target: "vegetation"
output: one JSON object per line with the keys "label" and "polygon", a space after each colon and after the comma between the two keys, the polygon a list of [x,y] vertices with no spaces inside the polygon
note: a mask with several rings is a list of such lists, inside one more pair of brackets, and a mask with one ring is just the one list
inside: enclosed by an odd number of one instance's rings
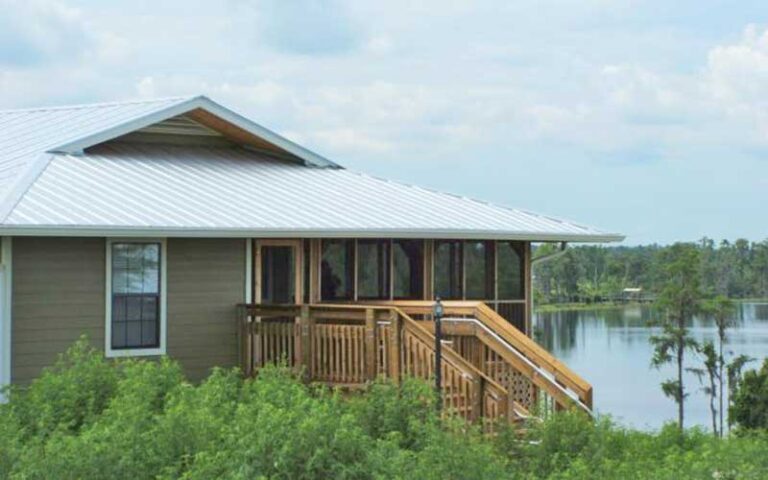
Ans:
{"label": "vegetation", "polygon": [[687,395],[683,379],[685,368],[685,352],[697,347],[695,340],[691,337],[688,326],[694,316],[701,311],[701,293],[697,268],[699,261],[699,253],[691,244],[676,244],[664,253],[664,273],[666,280],[657,303],[663,315],[659,321],[662,331],[659,335],[650,336],[650,340],[654,348],[652,365],[658,368],[667,363],[674,363],[676,367],[676,378],[667,380],[661,384],[665,395],[673,399],[678,404],[678,426],[682,433],[684,426],[684,403]]}
{"label": "vegetation", "polygon": [[[564,255],[535,266],[534,290],[537,304],[578,302],[590,303],[619,298],[624,288],[640,287],[645,294],[655,295],[660,293],[665,283],[665,257],[674,246],[649,245],[632,247],[575,246],[568,249]],[[761,242],[752,242],[742,239],[731,242],[724,240],[717,244],[711,239],[705,238],[693,245],[698,252],[699,280],[702,290],[710,296],[721,295],[731,298],[768,298],[768,239]],[[550,252],[553,246],[545,245],[536,250],[536,256]]]}
{"label": "vegetation", "polygon": [[595,421],[580,413],[562,412],[542,423],[532,422],[524,433],[507,428],[491,438],[464,424],[437,417],[429,384],[408,380],[399,387],[377,382],[365,394],[350,396],[304,385],[284,368],[265,369],[255,380],[243,380],[236,371],[217,370],[199,386],[187,383],[178,365],[170,360],[109,362],[81,341],[28,388],[10,390],[10,403],[0,406],[0,478],[25,479],[169,479],[248,478],[305,479],[335,478],[364,479],[411,478],[436,479],[486,479],[508,478],[533,479],[681,479],[760,479],[768,476],[768,434],[759,432],[719,440],[700,430],[689,430],[683,438],[674,425],[653,434],[623,429],[605,418]]}
{"label": "vegetation", "polygon": [[758,370],[752,370],[745,372],[743,377],[735,389],[730,410],[730,417],[738,426],[748,429],[768,429],[768,359],[765,359],[762,367]]}

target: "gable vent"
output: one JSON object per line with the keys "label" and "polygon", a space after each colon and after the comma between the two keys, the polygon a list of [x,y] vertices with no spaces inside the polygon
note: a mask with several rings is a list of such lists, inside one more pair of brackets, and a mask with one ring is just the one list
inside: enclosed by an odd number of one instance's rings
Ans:
{"label": "gable vent", "polygon": [[183,135],[198,136],[221,137],[220,133],[184,115],[180,115],[160,122],[138,130],[138,132],[145,133],[162,134]]}

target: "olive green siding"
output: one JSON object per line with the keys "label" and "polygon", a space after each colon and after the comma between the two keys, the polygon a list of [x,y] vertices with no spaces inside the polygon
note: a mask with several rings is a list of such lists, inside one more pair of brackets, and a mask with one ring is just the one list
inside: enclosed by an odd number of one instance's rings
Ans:
{"label": "olive green siding", "polygon": [[[25,384],[35,377],[82,334],[87,334],[94,346],[103,349],[105,325],[105,239],[91,238],[16,237],[13,241],[12,383]],[[167,251],[167,353],[180,362],[191,379],[201,379],[214,365],[233,366],[237,364],[237,348],[235,326],[235,304],[243,302],[245,286],[245,248],[243,240],[219,239],[169,239]]]}
{"label": "olive green siding", "polygon": [[244,302],[245,282],[245,241],[241,239],[168,239],[168,273],[167,286],[168,324],[167,351],[170,356],[180,361],[191,379],[203,378],[213,366],[236,366],[238,359],[236,324],[236,304]]}
{"label": "olive green siding", "polygon": [[42,368],[55,362],[57,355],[65,350],[82,334],[87,334],[94,345],[103,348],[105,324],[105,239],[91,238],[15,237],[12,241],[12,367],[11,382],[25,384],[39,374]]}

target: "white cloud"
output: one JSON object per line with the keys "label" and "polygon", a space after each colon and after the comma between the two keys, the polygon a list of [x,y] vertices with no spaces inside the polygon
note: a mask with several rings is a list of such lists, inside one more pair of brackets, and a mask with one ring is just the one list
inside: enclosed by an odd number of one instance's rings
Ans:
{"label": "white cloud", "polygon": [[84,54],[93,42],[92,33],[85,23],[79,10],[53,0],[0,0],[0,63],[13,66],[29,66],[38,65],[44,62],[65,63]]}

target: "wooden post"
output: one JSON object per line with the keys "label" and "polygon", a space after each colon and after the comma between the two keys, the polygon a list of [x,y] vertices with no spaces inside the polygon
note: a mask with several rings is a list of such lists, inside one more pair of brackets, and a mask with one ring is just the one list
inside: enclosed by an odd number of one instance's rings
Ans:
{"label": "wooden post", "polygon": [[311,364],[311,339],[312,321],[309,306],[307,305],[302,305],[300,309],[299,323],[300,327],[300,331],[299,346],[297,354],[299,359],[299,365],[303,366],[304,370],[304,376],[307,381],[311,381],[312,377]]}
{"label": "wooden post", "polygon": [[377,339],[375,311],[369,308],[365,310],[365,373],[367,381],[371,381],[375,380],[377,368],[376,362],[377,356],[377,346],[378,344]]}
{"label": "wooden post", "polygon": [[252,339],[246,306],[238,309],[237,322],[237,331],[239,350],[239,364],[245,377],[252,375],[252,356],[251,349]]}
{"label": "wooden post", "polygon": [[390,325],[391,329],[389,351],[389,375],[392,381],[396,384],[400,384],[400,373],[401,337],[402,325],[400,317],[396,310],[392,310],[390,316]]}
{"label": "wooden post", "polygon": [[477,376],[472,379],[471,409],[471,420],[477,422],[481,420],[483,412],[482,410],[485,384],[484,380],[481,376]]}

